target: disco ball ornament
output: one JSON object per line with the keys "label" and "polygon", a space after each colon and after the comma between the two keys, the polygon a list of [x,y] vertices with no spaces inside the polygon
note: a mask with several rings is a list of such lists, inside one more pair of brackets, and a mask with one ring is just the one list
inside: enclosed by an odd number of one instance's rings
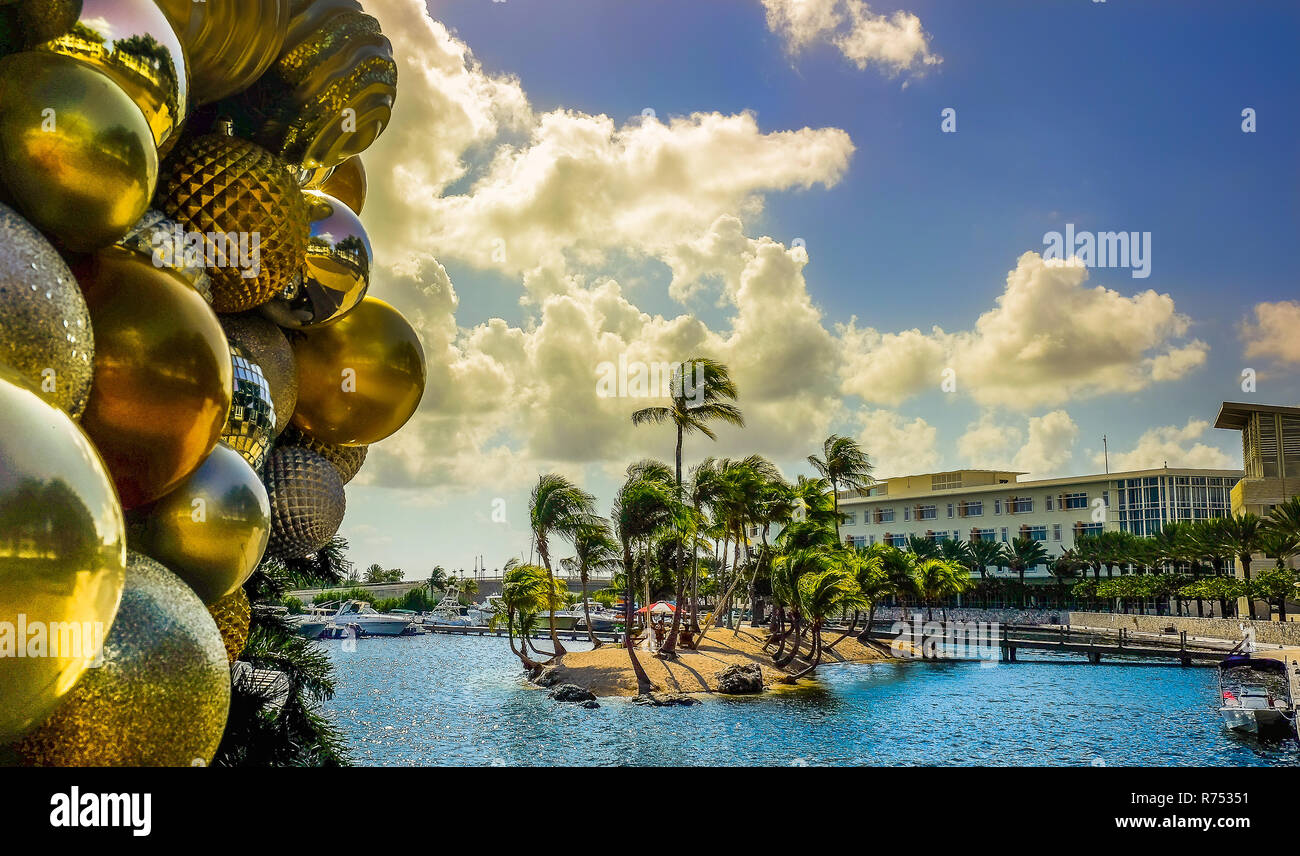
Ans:
{"label": "disco ball ornament", "polygon": [[149,209],[117,244],[151,258],[156,267],[166,267],[184,277],[204,298],[210,305],[213,301],[210,278],[206,272],[203,243],[194,241],[194,233],[188,233],[178,222],[169,219],[158,209]]}
{"label": "disco ball ornament", "polygon": [[233,374],[228,343],[211,307],[183,278],[168,269],[158,268],[142,256],[119,247],[109,247],[75,266],[90,312],[95,334],[95,375],[82,424],[105,459],[125,507],[131,508],[151,502],[172,490],[205,460],[217,443],[230,411]]}
{"label": "disco ball ornament", "polygon": [[258,307],[286,288],[303,266],[309,229],[308,208],[294,178],[280,161],[257,145],[229,135],[224,131],[184,141],[163,164],[158,183],[157,206],[187,230],[202,236],[214,298],[213,306],[220,313],[237,313]]}
{"label": "disco ball ornament", "polygon": [[364,13],[356,0],[296,0],[282,53],[257,83],[228,103],[231,111],[257,142],[291,163],[309,169],[334,166],[367,149],[388,125],[396,95],[397,68],[389,41],[382,33],[377,19]]}
{"label": "disco ball ornament", "polygon": [[[0,364],[0,621],[8,631],[0,630],[0,746],[16,738],[46,718],[99,655],[98,645],[113,623],[124,582],[126,547],[122,511],[106,468],[90,441],[66,413],[44,401],[22,376]],[[67,628],[69,635],[49,633],[54,627]]]}
{"label": "disco ball ornament", "polygon": [[255,471],[260,472],[274,442],[276,417],[270,387],[261,369],[240,345],[232,343],[230,347],[234,377],[232,403],[226,425],[220,439],[245,459]]}
{"label": "disco ball ornament", "polygon": [[284,42],[290,13],[290,0],[223,0],[199,3],[194,0],[155,0],[171,22],[185,48],[190,72],[192,98],[197,105],[207,104],[241,91],[252,85],[276,59]]}
{"label": "disco ball ornament", "polygon": [[263,307],[263,312],[282,327],[294,329],[318,326],[342,319],[359,304],[368,290],[373,254],[368,236],[357,215],[339,200],[317,191],[305,191],[304,195],[310,207],[312,223],[306,251],[306,262],[302,277]]}
{"label": "disco ball ornament", "polygon": [[368,453],[368,446],[346,446],[324,443],[291,426],[280,436],[280,445],[301,447],[319,454],[331,463],[338,471],[342,482],[346,485],[353,479],[363,465]]}
{"label": "disco ball ornament", "polygon": [[207,607],[222,637],[228,660],[233,664],[244,650],[250,631],[251,605],[248,596],[241,588]]}
{"label": "disco ball ornament", "polygon": [[34,50],[66,56],[108,76],[132,99],[146,120],[159,153],[164,154],[175,142],[188,113],[189,81],[184,49],[170,22],[152,0],[82,0],[80,17],[70,30],[38,46]]}
{"label": "disco ball ornament", "polygon": [[337,532],[343,520],[346,502],[343,483],[336,469],[321,455],[303,448],[281,445],[273,451],[267,462],[264,479],[271,502],[271,535],[267,554],[284,559],[299,558],[313,553],[326,545]]}
{"label": "disco ball ornament", "polygon": [[87,252],[110,245],[123,236],[146,210],[158,179],[158,158],[152,132],[142,113],[117,83],[104,73],[67,56],[30,51],[0,58],[0,176],[13,204],[31,223],[64,247],[77,252]]}
{"label": "disco ball ornament", "polygon": [[0,203],[0,361],[15,369],[48,401],[76,419],[84,411],[93,375],[93,335],[89,313],[77,281],[61,257],[36,228],[8,207]]}
{"label": "disco ball ornament", "polygon": [[71,29],[78,19],[81,9],[82,0],[0,0],[0,55],[25,50],[62,34]]}
{"label": "disco ball ornament", "polygon": [[358,307],[340,321],[324,326],[290,333],[298,366],[299,398],[292,424],[322,442],[344,445],[369,445],[388,437],[401,428],[414,413],[422,397],[426,380],[425,356],[417,335],[403,316],[387,303],[367,296]]}
{"label": "disco ball ornament", "polygon": [[29,766],[184,767],[206,765],[213,759],[224,731],[230,704],[230,668],[223,639],[209,611],[185,583],[158,562],[133,552],[128,555],[125,587],[117,617],[105,641],[102,667],[90,669],[49,718],[12,748],[21,763]]}
{"label": "disco ball ornament", "polygon": [[360,157],[354,156],[338,166],[319,187],[322,192],[339,200],[349,207],[355,214],[360,215],[364,206],[367,190],[367,176]]}
{"label": "disco ball ornament", "polygon": [[298,385],[296,363],[292,348],[282,330],[272,321],[256,313],[235,315],[222,315],[219,320],[231,344],[240,346],[260,368],[270,388],[275,417],[275,432],[277,436],[286,428],[296,406]]}

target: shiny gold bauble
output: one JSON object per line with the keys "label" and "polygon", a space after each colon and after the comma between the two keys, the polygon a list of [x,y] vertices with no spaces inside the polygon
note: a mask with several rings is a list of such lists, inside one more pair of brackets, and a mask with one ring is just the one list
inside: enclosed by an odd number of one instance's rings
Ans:
{"label": "shiny gold bauble", "polygon": [[98,647],[113,622],[124,583],[126,545],[121,508],[104,464],[88,439],[66,413],[45,402],[18,374],[0,364],[0,623],[0,745],[16,738],[44,719],[98,657]]}
{"label": "shiny gold bauble", "polygon": [[250,632],[251,604],[245,591],[241,588],[207,607],[222,637],[229,662],[234,663],[243,652]]}
{"label": "shiny gold bauble", "polygon": [[99,252],[76,270],[86,296],[96,337],[95,376],[82,424],[106,460],[125,507],[132,508],[154,500],[172,490],[205,460],[216,444],[229,413],[232,389],[232,368],[227,341],[211,307],[183,278],[171,271],[154,267],[147,258],[116,246]]}
{"label": "shiny gold bauble", "polygon": [[25,50],[67,32],[76,22],[80,14],[82,0],[0,0],[0,55],[15,51]]}
{"label": "shiny gold bauble", "polygon": [[310,206],[312,222],[302,277],[263,307],[264,313],[282,327],[294,329],[318,326],[334,322],[344,317],[360,303],[368,290],[373,254],[368,236],[357,215],[339,200],[318,191],[305,191],[304,195]]}
{"label": "shiny gold bauble", "polygon": [[[157,204],[164,212],[204,239],[216,310],[223,313],[241,312],[260,306],[286,287],[303,266],[309,229],[308,208],[295,179],[281,162],[257,145],[219,132],[185,141],[163,164],[158,183]],[[238,248],[229,240],[232,235],[238,239]]]}
{"label": "shiny gold bauble", "polygon": [[251,358],[248,352],[237,344],[231,343],[231,354],[234,379],[232,402],[229,416],[221,437],[222,442],[242,456],[256,472],[260,472],[274,442],[276,418],[270,386],[259,366]]}
{"label": "shiny gold bauble", "polygon": [[182,581],[159,563],[133,552],[128,555],[126,583],[117,617],[105,641],[103,666],[88,670],[76,687],[48,719],[13,748],[22,763],[32,766],[202,766],[212,761],[223,734],[230,706],[230,669],[221,635],[206,607]]}
{"label": "shiny gold bauble", "polygon": [[291,163],[310,169],[334,166],[367,149],[388,124],[396,95],[397,69],[390,42],[383,35],[377,20],[363,12],[357,0],[296,0],[282,54],[255,85],[236,99],[232,108],[243,124],[252,129],[253,138]]}
{"label": "shiny gold bauble", "polygon": [[193,589],[204,602],[211,604],[232,593],[246,581],[263,557],[270,533],[270,506],[266,488],[246,460],[224,444],[219,444],[197,470],[172,491],[153,504],[127,512],[128,543],[131,548],[162,562]]}
{"label": "shiny gold bauble", "polygon": [[101,72],[65,56],[34,52],[10,55],[0,60],[0,175],[15,205],[35,226],[71,250],[85,253],[111,244],[123,236],[147,208],[157,182],[158,160],[152,133],[141,112],[114,81]]}
{"label": "shiny gold bauble", "polygon": [[353,312],[334,324],[290,333],[298,365],[299,397],[292,424],[322,442],[346,445],[370,445],[397,432],[415,412],[423,395],[426,377],[424,352],[416,333],[400,312],[379,299],[367,297]]}
{"label": "shiny gold bauble", "polygon": [[149,209],[118,243],[118,245],[142,254],[151,259],[155,267],[165,267],[181,275],[200,293],[210,305],[213,301],[210,278],[207,272],[202,249],[189,240],[189,233],[177,222],[168,218],[158,209]]}
{"label": "shiny gold bauble", "polygon": [[197,105],[206,104],[239,92],[251,86],[276,59],[283,44],[289,19],[289,0],[212,0],[200,3],[193,0],[155,0],[173,25],[186,50],[190,72],[192,98]]}
{"label": "shiny gold bauble", "polygon": [[320,187],[322,191],[347,205],[355,214],[360,215],[364,206],[367,190],[367,176],[360,157],[354,156],[338,166]]}
{"label": "shiny gold bauble", "polygon": [[346,446],[324,443],[304,433],[298,429],[291,426],[280,436],[280,445],[301,447],[319,454],[331,463],[339,473],[342,482],[346,485],[355,477],[364,463],[368,452],[368,446]]}
{"label": "shiny gold bauble", "polygon": [[259,367],[270,388],[275,417],[275,435],[279,435],[288,425],[297,401],[297,370],[292,348],[283,332],[275,323],[258,314],[222,315],[220,321],[231,344],[240,346]]}
{"label": "shiny gold bauble", "polygon": [[82,0],[81,16],[70,31],[40,45],[36,49],[66,56],[102,72],[115,81],[134,102],[145,117],[160,152],[165,153],[175,141],[188,114],[189,83],[185,54],[179,38],[168,19],[152,0]]}
{"label": "shiny gold bauble", "polygon": [[79,285],[64,261],[38,230],[8,207],[0,203],[0,361],[19,371],[48,402],[78,419],[85,407],[93,374],[93,335],[89,315]]}
{"label": "shiny gold bauble", "polygon": [[274,450],[268,460],[264,476],[272,507],[272,529],[267,554],[285,559],[305,557],[326,545],[339,529],[346,511],[346,499],[342,481],[333,465],[320,455],[300,447],[282,446]]}

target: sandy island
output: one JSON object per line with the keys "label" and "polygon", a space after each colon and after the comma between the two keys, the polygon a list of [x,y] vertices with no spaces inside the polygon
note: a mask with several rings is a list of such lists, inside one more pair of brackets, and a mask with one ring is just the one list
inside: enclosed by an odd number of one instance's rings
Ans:
{"label": "sandy island", "polygon": [[[638,658],[653,684],[655,693],[688,693],[715,692],[719,674],[733,664],[757,663],[761,667],[766,685],[771,686],[789,673],[773,665],[771,656],[761,650],[767,629],[756,630],[743,625],[738,632],[724,628],[712,628],[698,650],[679,649],[677,660],[662,660],[645,651],[637,651]],[[599,649],[566,653],[554,667],[555,683],[571,683],[587,689],[597,696],[636,696],[639,688],[624,646],[607,643]],[[824,650],[822,664],[876,662],[892,659],[883,647],[857,642],[856,634],[843,640],[833,649]],[[791,672],[808,663],[801,655],[791,666]],[[826,633],[824,641],[827,645],[840,635],[838,631]]]}

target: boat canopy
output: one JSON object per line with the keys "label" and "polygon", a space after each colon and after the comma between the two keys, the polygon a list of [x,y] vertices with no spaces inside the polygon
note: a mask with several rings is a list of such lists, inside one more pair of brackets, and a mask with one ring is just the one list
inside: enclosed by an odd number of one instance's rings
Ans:
{"label": "boat canopy", "polygon": [[1231,655],[1219,664],[1221,671],[1239,667],[1246,667],[1263,671],[1274,671],[1285,673],[1287,668],[1285,661],[1268,657],[1254,656],[1247,654]]}

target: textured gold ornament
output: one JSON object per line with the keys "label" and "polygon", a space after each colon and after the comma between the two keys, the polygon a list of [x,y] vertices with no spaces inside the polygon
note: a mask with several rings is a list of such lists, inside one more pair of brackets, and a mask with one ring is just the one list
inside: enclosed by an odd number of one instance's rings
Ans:
{"label": "textured gold ornament", "polygon": [[141,253],[150,258],[157,267],[166,267],[184,277],[204,298],[210,305],[213,301],[211,282],[200,252],[186,252],[187,233],[179,223],[169,219],[158,209],[149,209],[118,243],[122,247]]}
{"label": "textured gold ornament", "polygon": [[220,0],[198,3],[193,0],[155,0],[173,25],[185,48],[189,66],[192,96],[195,103],[200,105],[213,102],[248,88],[263,74],[280,53],[289,21],[289,0]]}
{"label": "textured gold ornament", "polygon": [[319,454],[331,463],[339,473],[342,482],[346,485],[354,478],[364,463],[368,452],[368,446],[347,446],[325,443],[306,434],[290,425],[280,437],[279,445],[301,447]]}
{"label": "textured gold ornament", "polygon": [[260,472],[274,442],[276,417],[270,387],[260,368],[251,358],[247,351],[237,344],[232,343],[233,393],[230,413],[221,437],[222,442],[242,456],[256,472]]}
{"label": "textured gold ornament", "polygon": [[368,236],[357,215],[339,200],[318,191],[305,191],[304,196],[309,204],[312,222],[302,277],[264,306],[264,313],[283,328],[303,328],[332,323],[344,317],[360,303],[368,290],[373,254]]}
{"label": "textured gold ornament", "polygon": [[322,442],[346,445],[370,445],[397,432],[415,412],[423,395],[426,377],[424,351],[415,332],[400,312],[381,300],[367,296],[355,310],[335,324],[292,332],[290,336],[299,370],[299,398],[292,424]]}
{"label": "textured gold ornament", "polygon": [[93,374],[93,336],[89,314],[79,286],[64,261],[38,230],[8,207],[0,203],[0,361],[19,371],[48,402],[79,418],[85,407]]}
{"label": "textured gold ornament", "polygon": [[82,0],[0,0],[0,55],[15,51],[26,50],[38,44],[67,32],[76,22],[80,13]]}
{"label": "textured gold ornament", "polygon": [[[45,402],[18,374],[0,364],[0,619],[9,630],[0,630],[0,745],[15,739],[45,718],[99,654],[95,642],[102,642],[116,614],[124,582],[125,546],[122,512],[104,464],[88,439],[67,414]],[[50,632],[59,627],[76,636]]]}
{"label": "textured gold ornament", "polygon": [[159,151],[164,154],[175,141],[187,116],[189,91],[188,74],[184,50],[172,24],[152,0],[82,0],[81,14],[71,30],[39,46],[35,49],[63,55],[105,73],[134,101],[148,123]]}
{"label": "textured gold ornament", "polygon": [[95,377],[82,423],[107,462],[125,507],[132,509],[168,493],[197,468],[215,447],[229,412],[232,388],[232,368],[227,341],[212,309],[186,281],[170,270],[155,267],[141,255],[113,246],[96,254],[76,270],[86,297],[96,337]]}
{"label": "textured gold ornament", "polygon": [[363,12],[357,0],[294,0],[292,17],[282,54],[261,79],[238,99],[232,108],[253,130],[253,138],[291,163],[310,169],[337,165],[368,148],[388,124],[396,95],[397,69],[388,39],[383,36],[378,21]]}
{"label": "textured gold ornament", "polygon": [[250,632],[251,605],[246,593],[240,588],[208,607],[216,625],[222,636],[228,660],[233,664],[244,650]]}
{"label": "textured gold ornament", "polygon": [[257,314],[221,315],[220,321],[231,344],[240,346],[260,368],[270,387],[275,417],[275,432],[277,437],[287,426],[296,406],[298,385],[296,364],[291,346],[281,329],[268,319]]}
{"label": "textured gold ornament", "polygon": [[355,214],[360,215],[364,206],[367,190],[367,176],[360,157],[354,156],[341,164],[330,174],[320,187],[322,191],[347,205]]}
{"label": "textured gold ornament", "polygon": [[272,527],[268,554],[281,558],[299,558],[320,550],[337,532],[345,515],[346,501],[342,480],[333,465],[320,455],[300,447],[282,446],[276,448],[269,457],[264,476],[272,507]]}
{"label": "textured gold ornament", "polygon": [[[309,226],[308,208],[296,181],[283,164],[260,146],[219,132],[185,141],[164,163],[158,183],[157,206],[189,230],[204,238],[216,311],[224,313],[242,312],[260,306],[288,285],[304,263]],[[239,240],[237,249],[229,239],[233,234]]]}
{"label": "textured gold ornament", "polygon": [[127,512],[128,546],[161,562],[189,584],[205,603],[214,603],[241,586],[263,558],[270,532],[270,508],[267,490],[246,460],[224,444],[219,444],[197,470],[172,491],[153,504]]}
{"label": "textured gold ornament", "polygon": [[223,735],[230,704],[230,669],[221,634],[206,608],[185,583],[156,561],[132,552],[128,555],[126,583],[117,617],[105,641],[103,666],[88,670],[79,683],[48,719],[13,748],[22,763],[32,766],[200,766],[211,762]]}
{"label": "textured gold ornament", "polygon": [[0,167],[0,175],[16,207],[38,228],[69,249],[83,253],[109,245],[123,236],[145,211],[157,183],[158,159],[152,133],[139,109],[111,78],[66,56],[31,51],[0,58]]}

